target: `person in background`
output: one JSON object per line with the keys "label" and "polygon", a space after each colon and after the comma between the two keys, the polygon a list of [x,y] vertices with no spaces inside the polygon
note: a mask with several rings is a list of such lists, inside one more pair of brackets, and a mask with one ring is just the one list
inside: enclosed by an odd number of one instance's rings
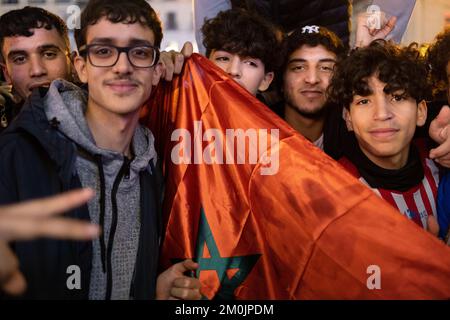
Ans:
{"label": "person in background", "polygon": [[257,15],[241,9],[233,9],[227,11],[221,12],[215,17],[206,21],[202,28],[207,57],[215,64],[227,73],[231,77],[254,96],[268,89],[274,78],[274,72],[277,67],[278,56],[279,52],[279,38],[277,34],[277,29]]}
{"label": "person in background", "polygon": [[0,64],[9,88],[3,87],[0,93],[3,97],[4,103],[0,116],[3,120],[0,126],[0,132],[8,126],[12,120],[19,112],[23,103],[31,93],[33,89],[42,86],[49,86],[54,79],[62,78],[73,82],[74,71],[70,58],[70,46],[67,27],[63,20],[59,17],[41,8],[27,6],[22,9],[10,11],[0,17]]}
{"label": "person in background", "polygon": [[196,38],[200,53],[205,54],[206,49],[202,46],[203,40],[202,34],[200,30],[205,21],[213,18],[219,14],[219,12],[237,8],[243,9],[261,16],[278,27],[285,34],[289,34],[294,30],[303,25],[320,25],[333,31],[348,48],[350,33],[350,22],[351,6],[350,1],[346,0],[317,1],[291,0],[286,1],[270,0],[193,0],[194,16],[194,29],[196,33]]}
{"label": "person in background", "polygon": [[[431,68],[431,76],[435,97],[441,100],[446,99],[450,106],[450,27],[446,27],[441,33],[437,35],[435,40],[428,49],[427,56],[428,63]],[[446,169],[441,179],[438,192],[437,209],[440,228],[439,233],[440,237],[444,238],[447,244],[450,244],[449,236],[450,232],[450,198],[448,195],[450,191],[450,171]],[[449,135],[450,126],[446,124],[445,114],[438,116],[442,126],[446,125],[446,129],[441,132],[438,142],[444,144]],[[450,116],[450,108],[447,106],[442,107],[441,113],[445,112],[447,116]],[[443,160],[438,157],[437,162],[443,165],[447,163]],[[435,152],[437,157],[439,153]]]}
{"label": "person in background", "polygon": [[[339,106],[330,105],[327,100],[327,91],[330,80],[333,74],[335,65],[347,52],[340,39],[332,32],[324,27],[314,26],[305,26],[296,30],[284,40],[281,53],[283,60],[278,79],[278,83],[283,100],[273,108],[288,123],[308,140],[327,153],[333,156],[333,146],[340,144],[337,133],[346,132],[338,128],[341,124]],[[338,119],[332,121],[327,119]]]}

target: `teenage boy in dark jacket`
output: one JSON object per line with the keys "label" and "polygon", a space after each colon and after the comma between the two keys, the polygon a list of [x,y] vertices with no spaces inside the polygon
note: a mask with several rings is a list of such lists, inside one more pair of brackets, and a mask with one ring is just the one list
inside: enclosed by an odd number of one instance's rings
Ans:
{"label": "teenage boy in dark jacket", "polygon": [[[152,86],[158,84],[161,69],[157,63],[162,34],[160,22],[152,8],[143,0],[125,2],[113,0],[94,0],[89,2],[81,17],[81,29],[75,33],[80,55],[75,60],[75,66],[81,81],[88,85],[89,93],[64,80],[53,81],[49,89],[34,90],[15,122],[0,136],[0,204],[8,203],[51,195],[83,186],[96,190],[94,199],[79,209],[69,212],[71,217],[96,222],[104,229],[101,237],[93,242],[80,242],[45,240],[13,244],[28,285],[25,298],[64,299],[142,299],[178,297],[199,298],[199,281],[185,277],[184,281],[173,280],[173,269],[163,276],[164,281],[156,283],[160,230],[159,204],[160,192],[155,165],[157,159],[153,144],[153,136],[149,130],[138,125],[140,108],[150,95]],[[181,277],[183,271],[196,268],[196,264],[189,261],[177,265],[176,270]],[[81,281],[71,283],[71,272],[78,272]]]}

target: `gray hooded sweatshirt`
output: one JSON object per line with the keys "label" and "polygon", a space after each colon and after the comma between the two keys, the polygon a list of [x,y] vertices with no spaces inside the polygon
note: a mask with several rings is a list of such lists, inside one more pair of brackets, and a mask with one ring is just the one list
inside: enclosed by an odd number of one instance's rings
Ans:
{"label": "gray hooded sweatshirt", "polygon": [[[88,207],[91,221],[103,226],[103,235],[93,241],[93,257],[89,295],[90,299],[107,299],[107,291],[111,292],[110,299],[129,299],[131,286],[133,278],[138,247],[140,228],[140,193],[139,172],[143,170],[151,170],[150,161],[156,162],[156,152],[154,148],[154,138],[149,130],[141,126],[137,127],[132,140],[132,148],[134,157],[131,161],[119,153],[97,147],[86,121],[84,114],[87,107],[87,96],[86,92],[73,84],[63,80],[57,80],[52,82],[44,101],[46,114],[49,121],[58,121],[59,130],[78,145],[78,153],[75,166],[83,187],[90,187],[96,191],[95,198],[88,202]],[[115,224],[113,213],[116,209],[117,219]],[[108,291],[108,277],[110,278]]]}

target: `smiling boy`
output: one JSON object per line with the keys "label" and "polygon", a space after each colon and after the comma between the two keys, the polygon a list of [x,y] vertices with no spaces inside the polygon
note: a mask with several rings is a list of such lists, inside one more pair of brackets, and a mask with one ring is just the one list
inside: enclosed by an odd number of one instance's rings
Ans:
{"label": "smiling boy", "polygon": [[41,8],[27,6],[21,9],[9,11],[0,17],[0,65],[5,76],[7,83],[12,86],[12,91],[15,99],[10,99],[3,109],[0,104],[0,116],[2,120],[0,131],[9,125],[13,118],[18,114],[23,103],[31,93],[33,89],[42,86],[49,86],[51,81],[60,78],[72,81],[72,72],[73,68],[70,59],[70,47],[67,27],[61,18]]}
{"label": "smiling boy", "polygon": [[330,99],[345,106],[344,116],[348,130],[354,133],[352,140],[345,142],[354,147],[339,161],[346,169],[375,192],[420,226],[427,229],[430,215],[436,217],[436,198],[439,176],[437,167],[427,156],[428,152],[423,143],[412,143],[416,127],[424,125],[427,113],[427,106],[425,100],[430,95],[430,87],[427,81],[427,67],[416,48],[413,44],[405,49],[379,39],[365,48],[360,48],[338,64],[330,86]]}

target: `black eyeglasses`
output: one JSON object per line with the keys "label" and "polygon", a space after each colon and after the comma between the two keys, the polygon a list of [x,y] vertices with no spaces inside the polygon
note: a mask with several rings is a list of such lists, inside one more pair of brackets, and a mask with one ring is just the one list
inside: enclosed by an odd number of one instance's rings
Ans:
{"label": "black eyeglasses", "polygon": [[128,47],[120,47],[112,45],[96,44],[91,44],[80,47],[79,52],[81,56],[87,54],[89,61],[93,66],[100,67],[113,67],[117,62],[121,53],[125,52],[131,65],[137,68],[149,68],[153,66],[158,62],[159,56],[159,50],[153,46],[147,45]]}

